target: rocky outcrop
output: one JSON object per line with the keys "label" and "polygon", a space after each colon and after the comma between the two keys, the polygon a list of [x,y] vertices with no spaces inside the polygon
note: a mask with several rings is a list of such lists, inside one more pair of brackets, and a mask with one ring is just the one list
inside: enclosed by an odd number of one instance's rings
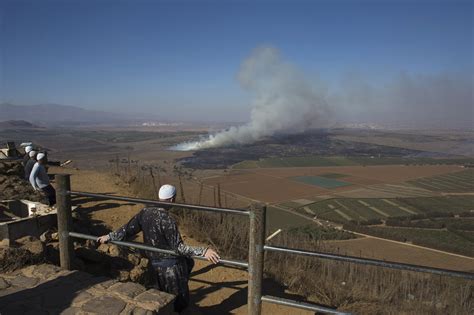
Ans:
{"label": "rocky outcrop", "polygon": [[13,271],[28,265],[32,264],[41,263],[45,261],[46,257],[46,249],[43,243],[39,240],[35,238],[30,236],[26,236],[17,240],[12,246],[0,246],[0,272]]}
{"label": "rocky outcrop", "polygon": [[12,199],[14,200],[25,199],[33,201],[44,201],[42,195],[34,191],[30,184],[24,178],[24,170],[22,164],[18,161],[4,161],[0,160],[0,200]]}

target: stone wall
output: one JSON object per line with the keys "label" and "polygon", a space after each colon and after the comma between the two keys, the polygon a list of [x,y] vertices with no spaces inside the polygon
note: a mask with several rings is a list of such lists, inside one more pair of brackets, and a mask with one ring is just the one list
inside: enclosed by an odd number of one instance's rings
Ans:
{"label": "stone wall", "polygon": [[129,282],[122,282],[102,276],[95,276],[79,271],[65,271],[54,265],[47,264],[33,265],[16,271],[12,273],[0,274],[0,315],[16,314],[106,314],[110,315],[141,314],[145,315],[160,314],[174,314],[173,309],[174,296],[154,289],[147,289],[140,284]]}

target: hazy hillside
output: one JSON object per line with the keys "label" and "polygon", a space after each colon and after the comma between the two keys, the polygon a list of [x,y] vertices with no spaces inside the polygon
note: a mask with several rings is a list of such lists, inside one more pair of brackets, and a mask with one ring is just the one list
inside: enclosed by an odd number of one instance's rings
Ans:
{"label": "hazy hillside", "polygon": [[8,120],[6,121],[0,121],[0,129],[33,129],[42,128],[29,122],[24,120]]}
{"label": "hazy hillside", "polygon": [[58,123],[62,122],[83,123],[98,123],[120,121],[139,119],[139,115],[130,115],[89,110],[83,109],[78,107],[54,104],[27,105],[15,105],[4,103],[0,105],[0,120],[22,120],[34,123]]}

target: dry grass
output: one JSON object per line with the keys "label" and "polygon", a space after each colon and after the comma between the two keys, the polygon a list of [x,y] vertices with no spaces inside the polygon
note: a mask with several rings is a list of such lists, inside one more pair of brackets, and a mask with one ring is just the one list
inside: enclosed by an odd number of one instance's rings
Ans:
{"label": "dry grass", "polygon": [[[341,310],[366,314],[466,314],[474,312],[474,281],[368,266],[277,253],[267,252],[265,259],[265,274],[288,288],[292,292],[306,296],[308,300],[336,307]],[[210,243],[224,256],[235,259],[247,259],[248,251],[248,222],[247,218],[209,213],[188,212],[176,208],[176,212],[182,226],[187,230],[189,236],[199,241]],[[272,240],[272,244],[286,247],[331,252],[321,241],[304,234],[283,233]],[[138,174],[135,180],[128,183],[140,197],[153,198],[156,192],[144,174]]]}

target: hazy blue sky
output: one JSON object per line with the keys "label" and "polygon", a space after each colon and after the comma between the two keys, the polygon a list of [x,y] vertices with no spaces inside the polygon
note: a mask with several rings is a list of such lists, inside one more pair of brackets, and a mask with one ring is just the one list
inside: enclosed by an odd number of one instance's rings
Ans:
{"label": "hazy blue sky", "polygon": [[94,1],[0,0],[0,102],[19,104],[57,103],[105,110],[159,113],[170,119],[248,120],[250,109],[249,96],[240,86],[236,78],[241,63],[258,45],[268,44],[278,49],[283,58],[302,70],[311,82],[317,78],[334,91],[355,74],[373,85],[381,85],[400,75],[427,76],[449,73],[461,73],[469,79],[467,86],[472,88],[473,52],[473,1],[260,1]]}

